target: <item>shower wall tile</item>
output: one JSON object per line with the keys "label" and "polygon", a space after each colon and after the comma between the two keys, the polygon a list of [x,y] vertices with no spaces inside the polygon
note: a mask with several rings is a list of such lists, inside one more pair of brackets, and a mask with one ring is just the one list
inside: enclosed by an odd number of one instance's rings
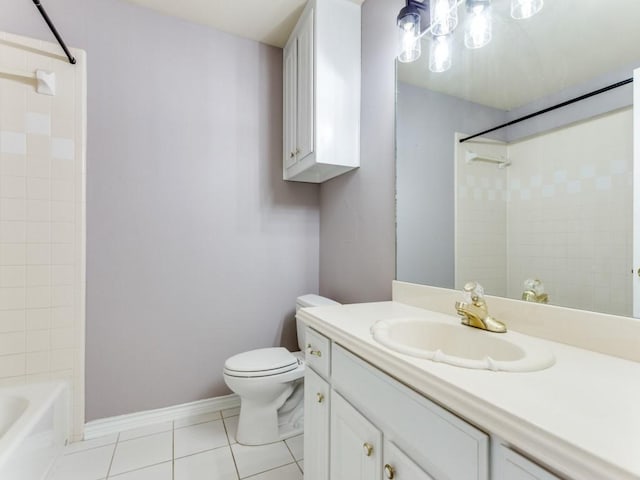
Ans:
{"label": "shower wall tile", "polygon": [[[632,294],[630,273],[632,262],[632,112],[627,109],[508,145],[459,145],[457,154],[456,259],[456,288],[460,288],[465,281],[474,279],[483,284],[488,293],[520,299],[525,279],[533,278],[542,280],[553,304],[622,315],[632,315]],[[466,164],[463,153],[467,147],[492,156],[508,156],[513,163],[508,168],[500,170],[487,163]]]}
{"label": "shower wall tile", "polygon": [[72,398],[73,438],[80,439],[84,423],[84,337],[85,223],[84,211],[85,193],[85,57],[84,52],[73,51],[78,63],[74,65],[52,58],[49,53],[57,47],[48,43],[0,32],[0,52],[4,66],[23,71],[33,71],[39,68],[55,72],[58,89],[56,96],[38,95],[31,83],[1,78],[0,86],[0,385],[12,385],[30,382],[64,379],[70,383]]}

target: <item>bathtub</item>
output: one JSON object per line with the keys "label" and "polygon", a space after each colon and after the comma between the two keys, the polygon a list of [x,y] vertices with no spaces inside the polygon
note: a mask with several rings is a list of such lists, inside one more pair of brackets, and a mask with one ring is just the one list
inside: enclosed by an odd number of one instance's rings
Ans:
{"label": "bathtub", "polygon": [[0,480],[43,480],[66,444],[69,430],[69,396],[67,383],[53,382],[26,385],[0,389]]}

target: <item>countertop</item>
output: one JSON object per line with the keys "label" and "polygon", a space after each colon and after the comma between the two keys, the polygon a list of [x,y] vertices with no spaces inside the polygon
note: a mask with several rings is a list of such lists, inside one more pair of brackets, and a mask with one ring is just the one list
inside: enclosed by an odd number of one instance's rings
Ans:
{"label": "countertop", "polygon": [[576,480],[640,479],[640,363],[622,359],[534,337],[526,339],[554,352],[556,363],[551,367],[541,371],[520,373],[465,369],[397,353],[377,343],[370,334],[370,327],[378,320],[408,317],[418,317],[459,323],[459,318],[391,301],[303,309],[297,314],[305,323],[388,374],[480,428],[502,439],[558,473]]}

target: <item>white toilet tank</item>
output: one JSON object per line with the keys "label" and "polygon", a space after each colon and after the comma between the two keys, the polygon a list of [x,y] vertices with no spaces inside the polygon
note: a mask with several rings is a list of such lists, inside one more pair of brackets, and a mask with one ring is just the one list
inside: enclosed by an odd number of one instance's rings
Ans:
{"label": "white toilet tank", "polygon": [[[297,297],[296,303],[296,314],[300,308],[321,306],[340,305],[339,303],[328,298],[313,294],[307,294]],[[304,323],[299,320],[296,315],[296,324],[298,343],[300,351],[304,351],[305,347],[304,336]]]}

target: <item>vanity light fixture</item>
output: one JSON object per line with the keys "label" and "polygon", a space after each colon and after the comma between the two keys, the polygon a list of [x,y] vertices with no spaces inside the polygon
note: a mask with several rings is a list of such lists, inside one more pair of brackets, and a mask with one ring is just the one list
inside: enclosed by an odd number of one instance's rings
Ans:
{"label": "vanity light fixture", "polygon": [[435,73],[441,73],[451,68],[452,62],[452,34],[446,35],[437,35],[432,36],[430,46],[429,69]]}
{"label": "vanity light fixture", "polygon": [[[480,49],[492,40],[492,0],[405,0],[406,4],[400,11],[397,17],[400,49],[398,60],[404,63],[413,62],[421,56],[421,46],[422,36],[430,39],[429,70],[438,73],[448,70],[452,64],[454,37],[458,21],[458,7],[464,3],[466,8],[464,35],[464,45],[470,49]],[[515,19],[526,19],[538,13],[544,5],[544,0],[511,0],[511,16]]]}
{"label": "vanity light fixture", "polygon": [[542,9],[544,4],[544,0],[511,0],[511,17],[515,19],[526,19],[531,17],[537,13]]}
{"label": "vanity light fixture", "polygon": [[466,3],[468,14],[464,40],[465,46],[470,49],[474,49],[481,48],[486,45],[491,41],[492,35],[491,0],[467,0]]}
{"label": "vanity light fixture", "polygon": [[[423,34],[421,27],[421,16],[428,11],[428,4],[415,0],[406,0],[406,6],[401,9],[397,19],[397,25],[399,29],[399,34],[400,54],[397,56],[399,61],[405,63],[413,62],[419,58],[421,54],[421,37]],[[428,21],[424,23],[428,24]]]}
{"label": "vanity light fixture", "polygon": [[458,23],[457,0],[431,0],[430,4],[431,34],[436,36],[447,35],[454,31]]}

